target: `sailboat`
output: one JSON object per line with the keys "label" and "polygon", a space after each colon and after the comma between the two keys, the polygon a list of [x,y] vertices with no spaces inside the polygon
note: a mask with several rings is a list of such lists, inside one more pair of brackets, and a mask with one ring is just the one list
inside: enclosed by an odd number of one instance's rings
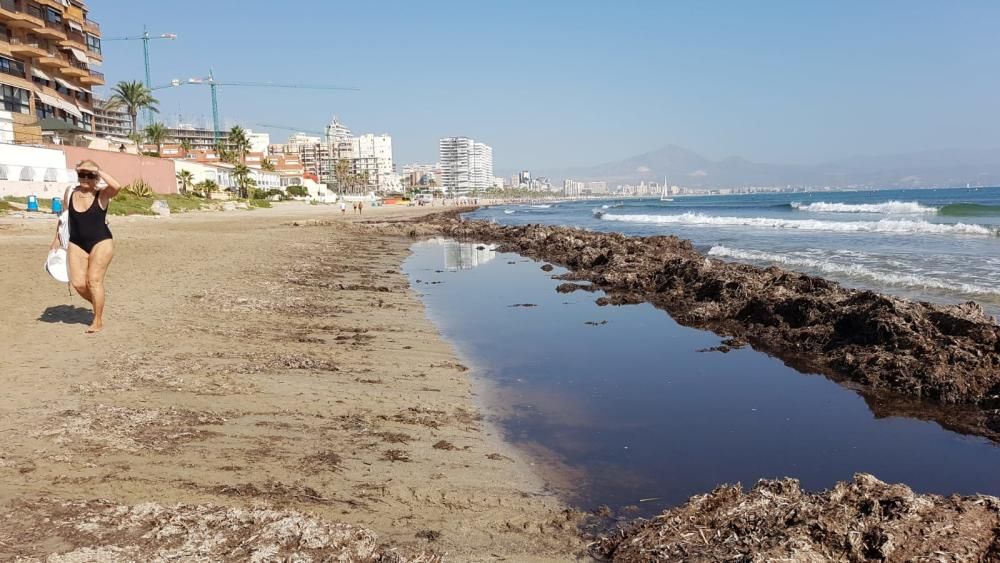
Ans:
{"label": "sailboat", "polygon": [[673,198],[668,197],[669,195],[669,185],[665,176],[664,180],[664,184],[662,190],[662,194],[660,200],[664,202],[672,202]]}

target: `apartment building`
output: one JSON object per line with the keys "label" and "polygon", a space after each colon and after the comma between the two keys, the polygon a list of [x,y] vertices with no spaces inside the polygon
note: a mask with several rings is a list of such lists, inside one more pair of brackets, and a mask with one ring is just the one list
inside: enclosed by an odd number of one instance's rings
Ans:
{"label": "apartment building", "polygon": [[442,169],[442,184],[446,192],[453,195],[459,195],[489,189],[493,184],[493,156],[491,147],[467,137],[451,137],[439,139],[440,162]]}
{"label": "apartment building", "polygon": [[323,137],[300,132],[291,135],[286,143],[269,145],[269,153],[274,156],[283,156],[297,155],[305,174],[316,176],[321,183],[332,184],[337,183],[336,172],[338,162],[346,162],[347,173],[359,178],[367,178],[367,185],[352,184],[351,189],[365,191],[391,191],[400,189],[399,181],[394,170],[391,136],[368,134],[353,137],[349,128],[334,118],[326,127]]}
{"label": "apartment building", "polygon": [[131,118],[127,111],[123,109],[111,109],[107,108],[106,101],[98,98],[94,98],[94,131],[97,136],[107,138],[113,138],[122,140],[127,139],[131,129]]}
{"label": "apartment building", "polygon": [[[79,0],[0,0],[0,98],[3,110],[35,118],[43,131],[72,131],[93,133],[95,129],[95,113],[92,86],[105,84],[104,75],[93,67],[102,63],[100,26],[90,18],[85,3]],[[32,142],[40,143],[40,138]]]}

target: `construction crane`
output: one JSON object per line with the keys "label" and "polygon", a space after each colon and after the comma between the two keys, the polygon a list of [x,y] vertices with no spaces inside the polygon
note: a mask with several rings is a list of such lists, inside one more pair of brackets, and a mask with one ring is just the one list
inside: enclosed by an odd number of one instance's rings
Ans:
{"label": "construction crane", "polygon": [[[154,89],[152,85],[151,78],[149,51],[149,41],[158,39],[173,40],[177,40],[177,35],[172,33],[167,33],[156,36],[150,36],[148,29],[144,26],[143,34],[139,36],[131,36],[108,38],[101,39],[105,42],[112,41],[143,41],[145,72],[145,84],[150,90]],[[144,111],[148,123],[152,123],[152,111],[148,108]]]}
{"label": "construction crane", "polygon": [[220,125],[217,90],[219,86],[249,87],[280,88],[326,90],[359,91],[359,88],[305,84],[295,84],[268,82],[219,82],[214,77],[214,73],[210,69],[208,77],[198,78],[190,78],[185,81],[175,79],[172,84],[180,85],[184,84],[191,85],[208,85],[211,90],[213,121],[216,141],[219,140]]}

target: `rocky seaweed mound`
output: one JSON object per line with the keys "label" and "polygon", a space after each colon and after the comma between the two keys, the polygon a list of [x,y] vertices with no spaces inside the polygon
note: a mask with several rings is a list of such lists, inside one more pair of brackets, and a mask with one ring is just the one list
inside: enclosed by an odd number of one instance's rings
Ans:
{"label": "rocky seaweed mound", "polygon": [[461,221],[444,215],[432,219],[443,234],[456,238],[500,244],[499,249],[566,266],[571,272],[567,279],[589,281],[608,294],[598,302],[605,304],[651,303],[668,311],[678,322],[742,340],[799,368],[862,384],[870,391],[891,393],[947,405],[974,406],[980,417],[978,432],[996,439],[1000,436],[1000,326],[974,302],[949,307],[846,288],[825,279],[784,270],[724,262],[698,253],[688,241],[671,236],[635,237],[554,226],[505,226],[479,221]]}
{"label": "rocky seaweed mound", "polygon": [[120,505],[104,500],[76,501],[42,499],[34,501],[21,501],[0,519],[0,558],[26,562],[46,561],[54,563],[150,561],[344,561],[380,563],[434,563],[442,560],[437,554],[404,554],[380,544],[377,536],[369,530],[344,524],[332,523],[294,511],[273,509],[263,505],[251,508],[236,508],[206,504],[181,504],[166,506],[151,502],[135,505]]}
{"label": "rocky seaweed mound", "polygon": [[738,485],[721,486],[709,494],[692,497],[685,505],[666,511],[653,520],[638,522],[600,539],[591,546],[592,555],[600,559],[623,563],[661,561],[712,562],[724,561],[739,562],[791,561],[806,563],[834,561],[856,562],[879,561],[885,563],[919,561],[956,562],[1000,562],[1000,498],[986,496],[950,497],[919,495],[903,485],[888,485],[869,475],[859,473],[852,482],[838,483],[833,489],[817,494],[803,493],[796,479],[762,480],[748,493]]}

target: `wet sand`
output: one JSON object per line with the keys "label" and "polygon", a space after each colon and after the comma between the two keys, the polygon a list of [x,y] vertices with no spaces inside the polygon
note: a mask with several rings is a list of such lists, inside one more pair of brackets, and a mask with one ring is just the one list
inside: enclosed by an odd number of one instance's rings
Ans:
{"label": "wet sand", "polygon": [[[47,277],[40,266],[54,226],[50,221],[0,217],[0,290],[5,297],[0,372],[5,390],[0,401],[0,559],[104,549],[102,553],[150,559],[157,555],[227,554],[225,558],[244,559],[262,538],[278,538],[259,549],[279,554],[309,548],[322,555],[350,553],[357,560],[393,554],[403,560],[431,560],[444,553],[451,560],[571,561],[583,548],[565,509],[532,472],[529,464],[482,421],[475,407],[470,374],[433,328],[399,268],[412,240],[357,227],[357,216],[342,216],[332,208],[289,204],[266,211],[180,214],[169,219],[113,218],[117,250],[108,278],[107,330],[97,336],[83,334],[91,315],[84,302]],[[243,551],[215,551],[211,540],[186,544],[177,539],[177,528],[201,527],[207,539],[222,529],[247,541]],[[365,219],[414,217],[440,208],[366,209]],[[293,532],[261,536],[260,526],[275,519],[295,523]],[[325,541],[304,541],[306,530],[326,529]],[[239,507],[283,511],[249,517]],[[340,523],[355,527],[335,538],[330,531]]]}

